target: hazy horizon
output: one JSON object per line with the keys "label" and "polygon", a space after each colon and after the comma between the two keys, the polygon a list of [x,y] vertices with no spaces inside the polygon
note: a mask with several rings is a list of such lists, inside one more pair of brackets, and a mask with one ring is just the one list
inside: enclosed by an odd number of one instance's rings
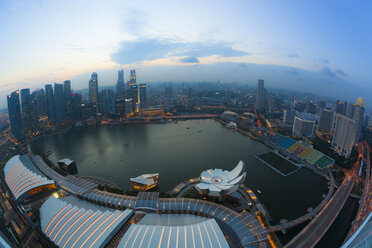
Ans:
{"label": "hazy horizon", "polygon": [[87,88],[90,72],[98,71],[100,86],[116,84],[117,69],[124,68],[126,81],[131,68],[137,69],[138,82],[181,81],[191,82],[210,81],[233,82],[255,84],[258,78],[263,78],[267,87],[287,89],[335,97],[353,102],[360,96],[364,98],[367,106],[371,106],[372,102],[367,98],[372,94],[371,76],[367,69],[372,67],[372,52],[369,47],[372,42],[372,18],[370,14],[372,3],[365,1],[320,1],[236,1],[227,3],[223,1],[190,1],[184,2],[164,1],[160,4],[152,1],[133,3],[118,1],[65,1],[61,2],[43,1],[34,2],[20,1],[1,1],[0,6],[0,34],[6,38],[1,41],[0,51],[2,55],[0,66],[0,106],[6,106],[5,95],[22,88],[37,88],[49,83],[71,80],[73,88],[77,90]]}

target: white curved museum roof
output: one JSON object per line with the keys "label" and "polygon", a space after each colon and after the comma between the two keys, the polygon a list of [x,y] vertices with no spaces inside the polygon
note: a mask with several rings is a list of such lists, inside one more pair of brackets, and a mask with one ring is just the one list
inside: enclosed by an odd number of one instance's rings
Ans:
{"label": "white curved museum roof", "polygon": [[105,247],[107,244],[128,219],[133,211],[129,210],[122,211],[96,206],[74,197],[56,198],[52,196],[40,207],[40,216],[41,228],[44,234],[57,246],[67,248],[87,247],[92,248]]}
{"label": "white curved museum roof", "polygon": [[244,180],[246,176],[246,172],[244,172],[244,161],[239,161],[238,165],[231,171],[224,170],[220,169],[210,169],[201,173],[201,182],[195,186],[200,190],[209,190],[209,192],[214,193],[229,192],[235,190]]}
{"label": "white curved museum roof", "polygon": [[170,247],[187,248],[185,247],[193,248],[197,248],[201,247],[206,248],[228,248],[229,246],[220,228],[214,219],[209,219],[209,220],[196,224],[184,226],[168,226],[150,225],[132,224],[130,228],[126,232],[119,244],[117,248],[123,248],[134,247],[138,248],[149,247],[162,247],[166,248]]}
{"label": "white curved museum roof", "polygon": [[5,180],[16,200],[17,199],[30,190],[43,185],[54,184],[54,181],[46,178],[35,166],[27,154],[25,155],[17,155],[11,158],[5,165],[4,170]]}

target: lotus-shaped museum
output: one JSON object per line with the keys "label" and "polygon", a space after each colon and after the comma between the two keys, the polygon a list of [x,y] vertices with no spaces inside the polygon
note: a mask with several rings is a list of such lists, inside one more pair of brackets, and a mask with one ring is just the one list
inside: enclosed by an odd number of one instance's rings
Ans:
{"label": "lotus-shaped museum", "polygon": [[207,194],[214,197],[221,197],[226,194],[231,193],[237,190],[239,186],[245,179],[246,175],[244,163],[243,161],[239,161],[238,165],[231,171],[224,170],[220,169],[210,169],[202,172],[200,178],[201,182],[195,186],[197,190],[203,194]]}

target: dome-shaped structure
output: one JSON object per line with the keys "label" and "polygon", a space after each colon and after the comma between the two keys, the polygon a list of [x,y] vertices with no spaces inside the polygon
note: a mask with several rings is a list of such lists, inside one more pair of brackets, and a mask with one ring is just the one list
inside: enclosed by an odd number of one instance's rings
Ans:
{"label": "dome-shaped structure", "polygon": [[198,191],[204,194],[207,194],[214,197],[221,197],[226,194],[231,193],[237,190],[239,186],[245,179],[246,175],[244,163],[243,161],[239,161],[238,165],[231,171],[224,170],[220,169],[211,169],[202,172],[200,177],[202,182],[195,186]]}

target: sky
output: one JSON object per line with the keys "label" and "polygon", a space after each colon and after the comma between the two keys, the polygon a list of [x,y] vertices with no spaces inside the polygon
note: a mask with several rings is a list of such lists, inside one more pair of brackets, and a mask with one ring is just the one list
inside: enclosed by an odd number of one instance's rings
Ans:
{"label": "sky", "polygon": [[266,87],[298,90],[353,101],[359,96],[364,97],[366,104],[372,108],[372,48],[372,0],[280,0],[242,0],[222,1],[218,0],[158,1],[96,1],[92,0],[86,1],[22,1],[0,0],[0,107],[6,107],[6,93],[23,88],[39,89],[48,83],[61,82],[70,79],[74,90],[87,88],[91,72],[98,71],[100,86],[116,84],[117,70],[123,68],[128,81],[129,69],[136,69],[138,82],[159,82],[163,81],[186,82],[214,81],[256,84],[258,78],[264,78]]}

